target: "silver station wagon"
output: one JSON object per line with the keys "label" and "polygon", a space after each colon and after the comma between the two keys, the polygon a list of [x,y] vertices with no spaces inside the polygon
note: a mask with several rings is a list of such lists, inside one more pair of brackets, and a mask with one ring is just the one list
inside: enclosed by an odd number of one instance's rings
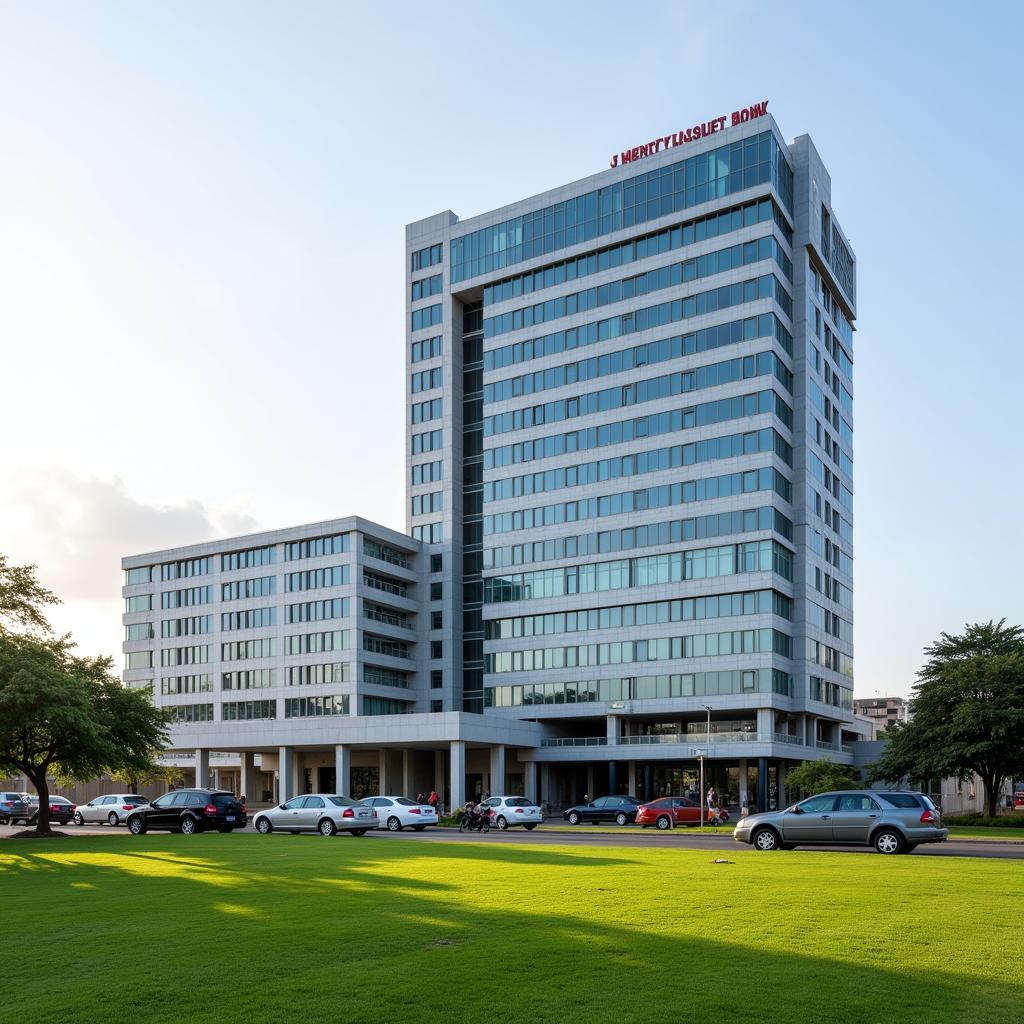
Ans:
{"label": "silver station wagon", "polygon": [[778,812],[755,814],[741,819],[734,833],[735,839],[763,851],[794,848],[798,846],[831,846],[854,845],[873,847],[877,852],[888,855],[910,852],[919,844],[941,842],[948,838],[948,829],[942,827],[940,813],[928,797],[920,793],[901,791],[888,792],[851,790],[816,795]]}

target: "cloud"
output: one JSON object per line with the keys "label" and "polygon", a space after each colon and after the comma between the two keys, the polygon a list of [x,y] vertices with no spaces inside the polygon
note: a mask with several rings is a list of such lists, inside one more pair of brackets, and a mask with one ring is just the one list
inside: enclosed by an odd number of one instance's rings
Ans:
{"label": "cloud", "polygon": [[36,561],[42,581],[66,601],[115,602],[120,596],[121,577],[120,560],[123,556],[252,531],[259,525],[252,516],[234,509],[214,510],[195,499],[175,504],[150,504],[131,497],[121,479],[80,478],[67,470],[52,468],[25,475],[6,488],[0,515],[3,526],[0,545],[14,562]]}

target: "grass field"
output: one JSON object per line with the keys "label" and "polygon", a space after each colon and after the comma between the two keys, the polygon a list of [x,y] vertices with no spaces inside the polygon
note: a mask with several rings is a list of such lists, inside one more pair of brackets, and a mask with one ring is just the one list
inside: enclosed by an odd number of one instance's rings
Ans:
{"label": "grass field", "polygon": [[856,1024],[898,1020],[1008,1024],[1021,1021],[1024,991],[1018,968],[1024,953],[1024,864],[1010,861],[793,852],[765,855],[737,848],[722,865],[712,851],[407,842],[372,839],[213,834],[200,836],[99,837],[0,844],[0,925],[7,982],[0,1020],[42,1024],[334,1022],[626,1022],[659,1021]]}

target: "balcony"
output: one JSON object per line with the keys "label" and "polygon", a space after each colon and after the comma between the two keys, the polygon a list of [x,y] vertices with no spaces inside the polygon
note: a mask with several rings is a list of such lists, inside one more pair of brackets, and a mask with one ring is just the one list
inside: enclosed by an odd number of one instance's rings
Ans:
{"label": "balcony", "polygon": [[598,737],[556,737],[542,738],[541,743],[541,747],[574,747],[603,746],[608,744],[607,737],[600,736]]}
{"label": "balcony", "polygon": [[840,748],[839,744],[821,740],[816,740],[814,744],[815,748],[840,753]]}

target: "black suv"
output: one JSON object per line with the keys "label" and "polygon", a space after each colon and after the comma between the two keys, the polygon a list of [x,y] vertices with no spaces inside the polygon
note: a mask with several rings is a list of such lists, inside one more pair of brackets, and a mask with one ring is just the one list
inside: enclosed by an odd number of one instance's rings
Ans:
{"label": "black suv", "polygon": [[179,831],[187,835],[212,829],[225,833],[245,827],[247,820],[245,807],[234,794],[226,791],[207,789],[182,789],[172,791],[152,801],[149,805],[132,811],[127,818],[127,827],[133,835],[140,835],[151,829]]}

